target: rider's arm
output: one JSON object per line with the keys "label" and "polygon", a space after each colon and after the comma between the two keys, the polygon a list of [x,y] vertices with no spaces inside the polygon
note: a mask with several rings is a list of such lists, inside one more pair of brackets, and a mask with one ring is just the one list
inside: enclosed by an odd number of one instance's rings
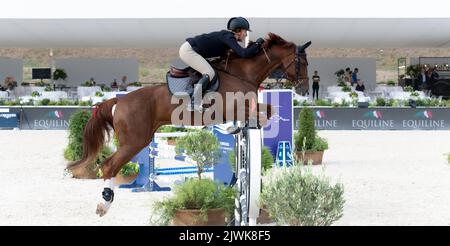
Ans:
{"label": "rider's arm", "polygon": [[238,56],[245,58],[249,58],[255,56],[260,50],[260,45],[256,43],[253,44],[247,48],[243,48],[241,47],[233,36],[226,36],[224,40],[224,41],[231,49],[235,51]]}

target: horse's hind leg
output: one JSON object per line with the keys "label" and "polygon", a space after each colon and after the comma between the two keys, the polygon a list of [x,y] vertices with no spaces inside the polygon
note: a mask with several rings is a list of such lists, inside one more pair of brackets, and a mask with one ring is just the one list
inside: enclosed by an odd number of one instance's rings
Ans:
{"label": "horse's hind leg", "polygon": [[106,159],[102,166],[103,177],[105,184],[102,194],[103,200],[104,198],[104,203],[98,203],[96,213],[101,217],[106,214],[112,203],[114,199],[114,179],[117,174],[126,163],[127,163],[146,146],[149,144],[149,140],[147,144],[143,142],[138,145],[137,141],[129,144],[125,144],[120,146],[116,152],[110,157]]}

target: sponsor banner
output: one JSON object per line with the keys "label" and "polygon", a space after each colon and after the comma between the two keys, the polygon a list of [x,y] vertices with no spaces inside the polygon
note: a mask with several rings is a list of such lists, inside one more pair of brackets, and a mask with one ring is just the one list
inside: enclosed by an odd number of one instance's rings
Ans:
{"label": "sponsor banner", "polygon": [[92,109],[89,107],[9,107],[10,113],[14,113],[17,114],[19,128],[27,130],[31,129],[34,130],[67,130],[69,125],[69,120],[72,114],[79,109],[90,110]]}
{"label": "sponsor banner", "polygon": [[17,113],[9,112],[7,113],[0,113],[0,128],[18,128],[19,126],[19,118]]}
{"label": "sponsor banner", "polygon": [[[315,125],[317,130],[450,130],[450,108],[337,108],[311,107],[315,117]],[[301,107],[294,107],[295,130],[300,126],[298,120]]]}
{"label": "sponsor banner", "polygon": [[215,181],[223,184],[228,185],[232,182],[233,176],[232,164],[230,158],[230,154],[235,151],[235,139],[233,135],[229,134],[226,129],[234,124],[228,123],[226,124],[214,125],[212,129],[213,129],[213,133],[218,139],[220,145],[221,157],[218,163],[214,164],[214,179]]}
{"label": "sponsor banner", "polygon": [[277,150],[279,141],[285,141],[289,142],[292,147],[293,145],[293,106],[292,108],[293,95],[292,90],[283,90],[262,90],[263,103],[272,105],[275,111],[272,114],[272,116],[268,123],[268,125],[263,128],[263,141],[264,145],[270,149],[272,156],[277,156]]}

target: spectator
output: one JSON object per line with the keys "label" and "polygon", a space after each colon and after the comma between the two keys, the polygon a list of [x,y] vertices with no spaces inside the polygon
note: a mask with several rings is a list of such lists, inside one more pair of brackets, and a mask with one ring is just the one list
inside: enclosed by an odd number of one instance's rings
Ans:
{"label": "spectator", "polygon": [[14,77],[9,76],[5,78],[4,85],[4,90],[10,90],[10,91],[14,89],[16,86],[17,88],[17,82]]}
{"label": "spectator", "polygon": [[418,76],[418,86],[417,90],[419,90],[419,88],[423,88],[422,89],[426,88],[428,79],[427,72],[426,68],[424,67],[421,68],[421,72]]}
{"label": "spectator", "polygon": [[349,71],[348,75],[349,73],[349,80],[345,83],[350,86],[354,84],[351,83],[352,79],[353,72],[351,71]]}
{"label": "spectator", "polygon": [[434,69],[431,69],[431,73],[430,80],[431,84],[433,84],[439,79],[439,75],[436,70],[436,68],[432,68]]}
{"label": "spectator", "polygon": [[127,76],[123,76],[122,79],[122,81],[120,85],[119,86],[119,91],[126,91],[127,89],[127,85],[128,87],[127,82]]}
{"label": "spectator", "polygon": [[359,72],[358,68],[355,68],[353,74],[352,72],[351,83],[352,87],[356,82],[357,84],[358,78],[358,72]]}
{"label": "spectator", "polygon": [[316,71],[318,70],[314,71],[314,75],[312,77],[313,83],[312,87],[313,91],[313,101],[315,96],[316,96],[316,100],[318,100],[318,94],[319,88],[320,76],[318,75],[318,71]]}
{"label": "spectator", "polygon": [[89,81],[89,85],[92,86],[96,86],[96,83],[93,77],[91,77]]}
{"label": "spectator", "polygon": [[116,79],[114,79],[114,80],[111,84],[111,88],[113,89],[117,89],[118,87],[118,85]]}
{"label": "spectator", "polygon": [[355,89],[357,91],[363,92],[365,91],[365,87],[363,83],[360,79],[358,79]]}
{"label": "spectator", "polygon": [[350,83],[351,79],[351,70],[348,66],[345,70],[344,77],[344,82],[349,83]]}

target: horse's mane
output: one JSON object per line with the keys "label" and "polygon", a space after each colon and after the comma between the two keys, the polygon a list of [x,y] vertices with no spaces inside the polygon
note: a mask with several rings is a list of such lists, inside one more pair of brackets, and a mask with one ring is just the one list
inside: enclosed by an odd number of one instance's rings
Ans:
{"label": "horse's mane", "polygon": [[268,37],[265,41],[263,45],[264,48],[266,49],[270,49],[272,46],[277,45],[281,46],[284,48],[290,48],[295,46],[295,44],[291,42],[288,42],[276,34],[269,32],[268,35]]}
{"label": "horse's mane", "polygon": [[[283,48],[290,48],[295,46],[295,44],[291,42],[289,42],[285,40],[276,34],[269,32],[267,37],[263,45],[263,48],[267,50],[276,45],[280,46]],[[237,55],[234,51],[230,50],[229,61],[236,59],[241,58],[241,57]],[[221,61],[223,62],[227,57],[221,57],[215,62]],[[254,41],[250,41],[248,45],[249,46],[250,46],[254,43],[256,43]],[[260,53],[264,52],[261,49]]]}

